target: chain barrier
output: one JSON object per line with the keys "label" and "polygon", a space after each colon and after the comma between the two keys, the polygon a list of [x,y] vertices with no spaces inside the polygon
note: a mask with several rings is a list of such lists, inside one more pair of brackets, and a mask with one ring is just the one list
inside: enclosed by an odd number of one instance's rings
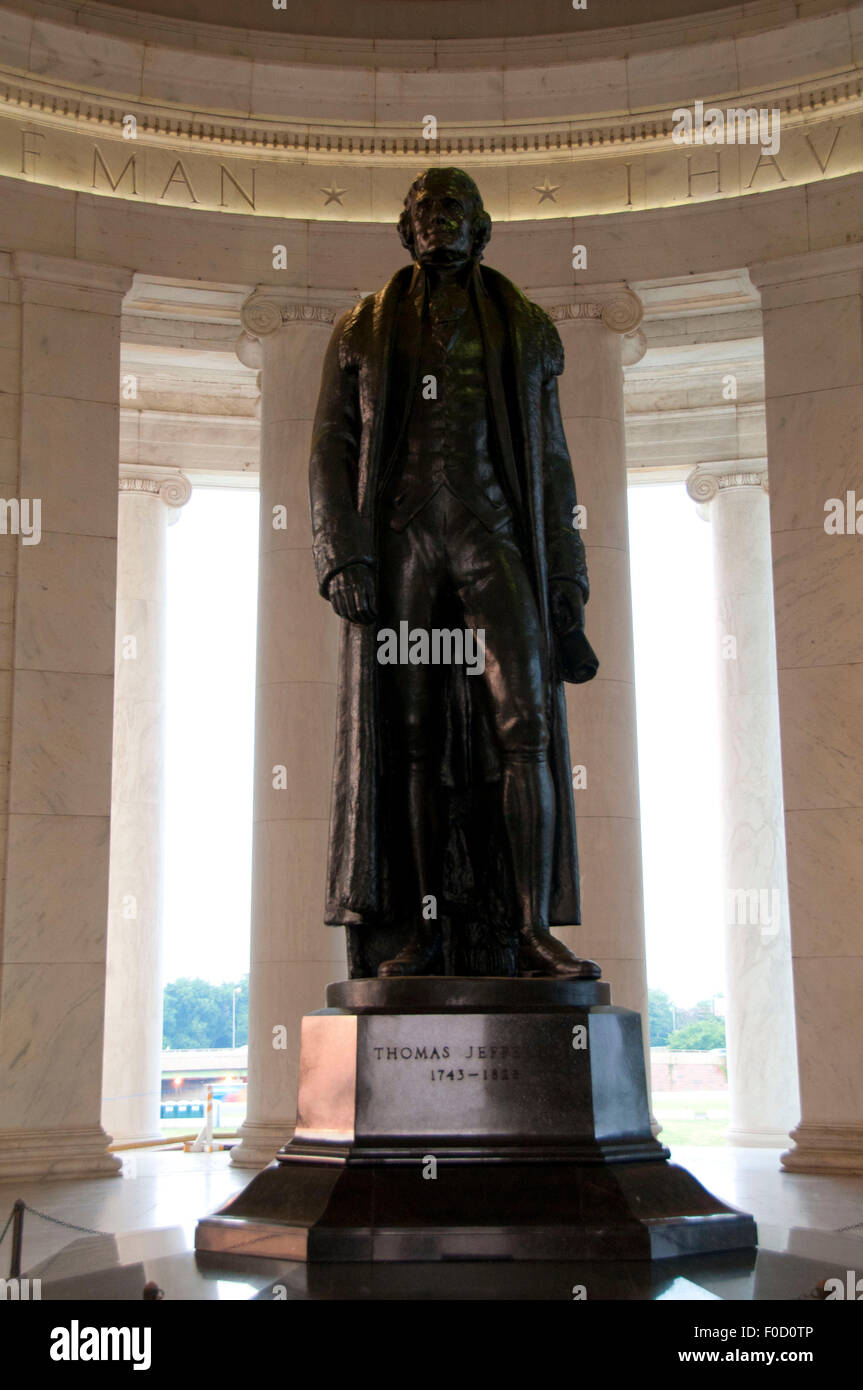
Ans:
{"label": "chain barrier", "polygon": [[33,1208],[27,1204],[22,1203],[23,1210],[48,1222],[65,1228],[83,1233],[104,1236],[110,1236],[115,1233],[109,1233],[78,1225],[50,1215]]}
{"label": "chain barrier", "polygon": [[[0,1246],[12,1226],[12,1244],[9,1277],[13,1279],[20,1277],[23,1251],[23,1220],[25,1211],[53,1225],[76,1232],[109,1238],[113,1238],[112,1233],[107,1233],[66,1221],[33,1208],[20,1199],[16,1199],[0,1237]],[[60,1256],[62,1250],[49,1257],[49,1263]]]}

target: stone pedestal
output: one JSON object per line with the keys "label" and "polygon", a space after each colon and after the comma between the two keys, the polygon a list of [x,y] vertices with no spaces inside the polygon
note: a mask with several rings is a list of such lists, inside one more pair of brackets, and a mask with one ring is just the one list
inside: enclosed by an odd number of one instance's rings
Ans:
{"label": "stone pedestal", "polygon": [[355,980],[329,986],[328,1007],[303,1019],[298,1120],[293,1139],[246,1189],[197,1227],[198,1251],[316,1261],[430,1261],[454,1259],[661,1259],[699,1252],[750,1248],[757,1240],[753,1221],[714,1199],[685,1171],[668,1163],[668,1152],[651,1134],[639,1015],[610,1005],[609,986],[597,982],[506,979]]}

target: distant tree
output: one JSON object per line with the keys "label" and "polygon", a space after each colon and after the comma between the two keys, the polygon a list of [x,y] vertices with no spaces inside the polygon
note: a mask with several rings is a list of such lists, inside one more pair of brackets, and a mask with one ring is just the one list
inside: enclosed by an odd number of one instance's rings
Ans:
{"label": "distant tree", "polygon": [[672,1003],[667,993],[658,989],[648,989],[648,1014],[650,1046],[665,1046],[672,1030],[673,1020]]}
{"label": "distant tree", "polygon": [[219,1037],[225,1039],[213,1046],[228,1047],[232,1046],[232,1002],[234,989],[239,987],[240,992],[237,996],[236,1009],[236,1046],[246,1045],[248,1038],[248,992],[249,978],[247,973],[240,982],[228,982],[216,987],[219,1024]]}
{"label": "distant tree", "polygon": [[726,1047],[725,1021],[714,1016],[696,1022],[690,1023],[674,1032],[668,1038],[667,1046],[674,1050],[709,1050]]}
{"label": "distant tree", "polygon": [[691,1009],[675,1008],[677,1029],[682,1030],[687,1026],[715,1017],[712,999],[699,1001]]}
{"label": "distant tree", "polygon": [[202,979],[185,977],[166,984],[164,992],[163,1048],[174,1049],[219,1048],[230,1047],[232,1042],[232,1006],[233,990],[239,985],[236,1010],[236,1040],[238,1046],[246,1044],[248,1036],[248,974],[242,980],[215,985]]}

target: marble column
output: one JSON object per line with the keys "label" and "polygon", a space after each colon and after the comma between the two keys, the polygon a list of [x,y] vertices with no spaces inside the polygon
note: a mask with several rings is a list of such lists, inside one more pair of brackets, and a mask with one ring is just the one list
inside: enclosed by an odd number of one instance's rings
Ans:
{"label": "marble column", "polygon": [[727,1054],[730,1107],[729,1144],[758,1147],[783,1147],[800,1114],[785,846],[767,476],[762,459],[700,465],[687,479],[687,488],[704,519],[712,523],[715,578],[720,725],[724,911],[726,952]]}
{"label": "marble column", "polygon": [[795,1146],[783,1156],[784,1167],[800,1172],[863,1173],[863,928],[859,911],[863,887],[863,745],[863,625],[860,620],[863,568],[863,248],[860,244],[762,263],[749,269],[762,298],[774,591],[786,836],[802,1120],[792,1134]]}
{"label": "marble column", "polygon": [[112,1175],[121,1167],[100,1124],[106,949],[115,618],[120,312],[132,275],[124,269],[33,253],[13,253],[10,293],[16,311],[3,322],[16,365],[9,379],[17,418],[18,474],[4,473],[5,486],[40,509],[40,534],[0,535],[3,573],[9,577],[2,636],[4,710],[0,730],[8,755],[8,786],[2,791],[7,820],[0,1010],[0,1178]]}
{"label": "marble column", "polygon": [[601,662],[597,677],[589,684],[566,687],[572,765],[583,770],[574,780],[582,892],[582,927],[560,929],[558,933],[577,954],[598,960],[613,989],[614,1003],[641,1012],[647,1042],[647,994],[628,523],[622,361],[637,362],[646,345],[638,330],[643,311],[638,297],[623,284],[566,288],[552,298],[549,292],[537,296],[555,321],[565,348],[566,366],[559,384],[561,408],[580,504],[586,508],[583,530],[592,589],[587,609],[587,632]]}
{"label": "marble column", "polygon": [[162,918],[163,832],[167,526],[191,495],[191,484],[179,470],[123,464],[120,470],[117,558],[117,602],[107,964],[102,1123],[117,1142],[140,1142],[161,1137],[160,1114],[162,1029]]}
{"label": "marble column", "polygon": [[247,300],[242,313],[245,336],[237,347],[242,361],[261,367],[260,553],[259,566],[248,1108],[241,1144],[232,1150],[232,1163],[255,1168],[265,1165],[291,1134],[295,1123],[301,1017],[323,1005],[326,985],[346,975],[344,932],[323,925],[338,656],[338,620],[318,594],[312,557],[308,496],[308,460],[323,357],[336,316],[346,304],[308,303],[303,293],[263,287]]}

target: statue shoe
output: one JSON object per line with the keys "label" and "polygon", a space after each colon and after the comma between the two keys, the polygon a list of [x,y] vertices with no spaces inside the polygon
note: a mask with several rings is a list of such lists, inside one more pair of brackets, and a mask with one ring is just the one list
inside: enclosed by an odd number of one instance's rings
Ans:
{"label": "statue shoe", "polygon": [[602,970],[595,962],[577,957],[545,928],[521,930],[519,941],[519,972],[521,976],[530,976],[563,979],[599,979]]}
{"label": "statue shoe", "polygon": [[411,938],[393,959],[384,962],[378,967],[378,978],[395,978],[440,973],[440,942],[434,937],[418,934]]}

